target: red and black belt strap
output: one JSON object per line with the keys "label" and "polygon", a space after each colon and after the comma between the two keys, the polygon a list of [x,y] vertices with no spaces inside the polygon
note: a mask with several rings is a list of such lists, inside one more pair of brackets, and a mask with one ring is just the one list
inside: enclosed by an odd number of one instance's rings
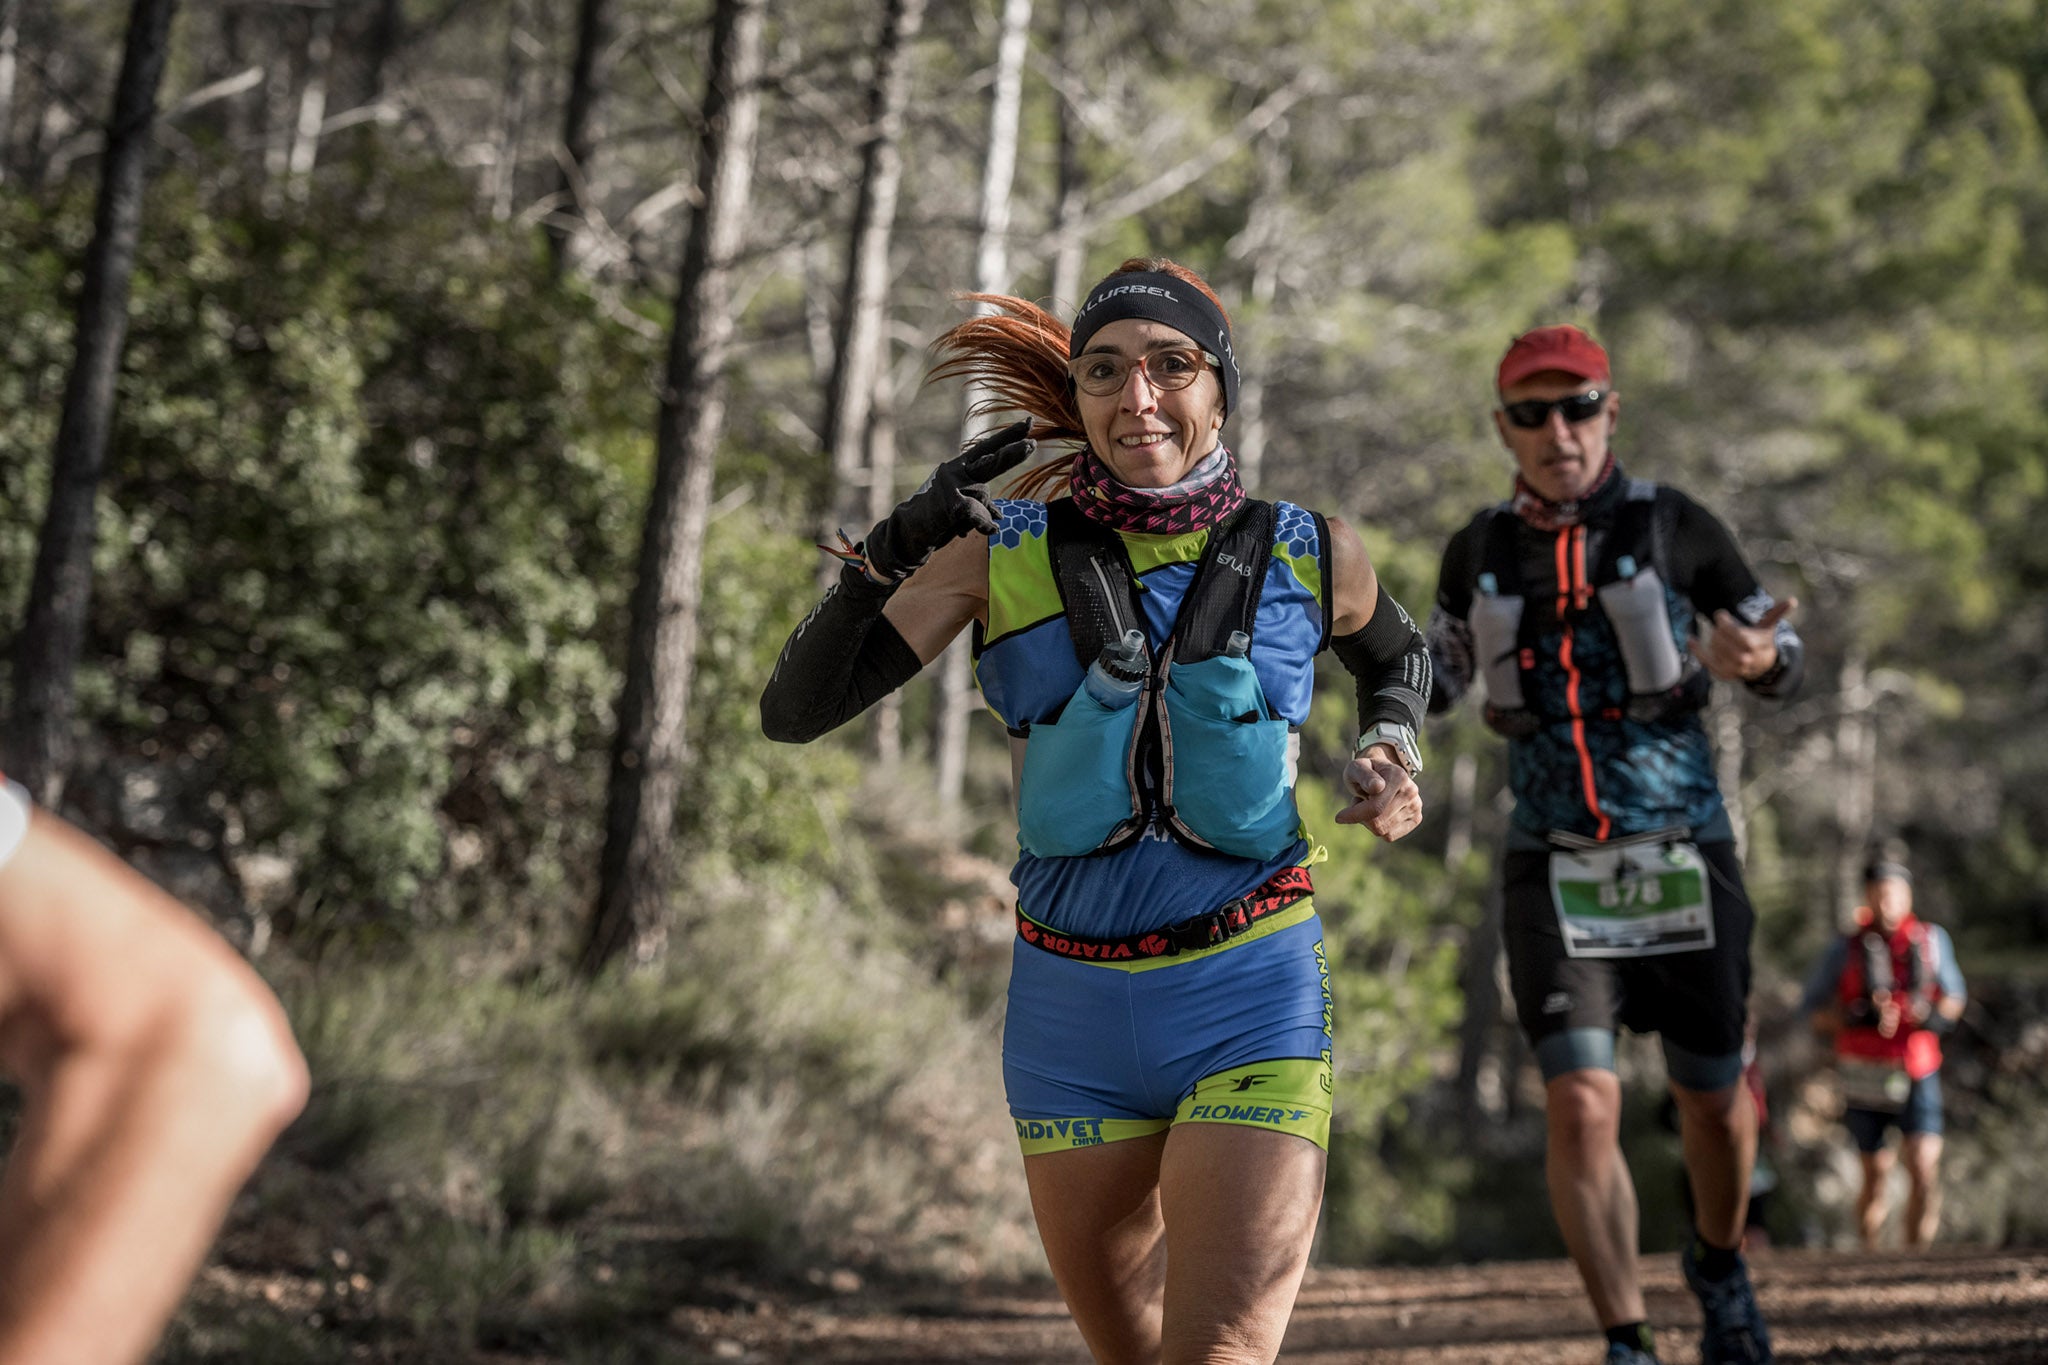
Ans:
{"label": "red and black belt strap", "polygon": [[1029,944],[1060,956],[1091,961],[1124,961],[1169,956],[1216,947],[1250,930],[1255,924],[1311,895],[1313,890],[1308,867],[1296,866],[1279,870],[1252,891],[1216,909],[1143,934],[1113,939],[1091,938],[1061,933],[1031,919],[1019,908],[1016,914],[1019,935]]}

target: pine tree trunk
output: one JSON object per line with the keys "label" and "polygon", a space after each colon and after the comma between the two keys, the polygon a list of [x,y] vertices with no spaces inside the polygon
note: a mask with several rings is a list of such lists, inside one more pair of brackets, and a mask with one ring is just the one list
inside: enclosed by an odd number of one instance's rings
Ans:
{"label": "pine tree trunk", "polygon": [[294,62],[285,47],[283,35],[277,34],[279,50],[266,62],[263,92],[264,119],[263,154],[263,208],[268,213],[280,213],[286,201],[292,142],[296,126],[296,111],[293,99]]}
{"label": "pine tree trunk", "polygon": [[[1079,307],[1086,251],[1086,234],[1083,227],[1086,181],[1080,158],[1081,120],[1067,97],[1061,93],[1057,100],[1057,193],[1053,227],[1054,255],[1050,292],[1054,312],[1065,314]],[[1084,13],[1082,0],[1062,0],[1059,10],[1055,52],[1056,67],[1070,79],[1078,64],[1079,32]]]}
{"label": "pine tree trunk", "polygon": [[545,222],[551,270],[558,279],[564,271],[590,192],[589,168],[594,150],[597,108],[607,75],[603,65],[612,36],[611,0],[581,0],[576,47],[565,108],[561,148],[563,162],[557,188],[557,204]]}
{"label": "pine tree trunk", "polygon": [[1452,759],[1444,862],[1446,871],[1455,876],[1472,849],[1474,836],[1477,762],[1471,753],[1461,752]]}
{"label": "pine tree trunk", "polygon": [[[1244,326],[1251,354],[1265,353],[1257,343],[1275,335],[1269,316],[1277,294],[1280,247],[1284,231],[1281,219],[1290,168],[1286,120],[1280,119],[1261,134],[1258,144],[1259,192],[1252,202],[1244,235],[1246,252],[1252,263],[1248,314]],[[1254,365],[1241,382],[1239,419],[1233,444],[1243,484],[1256,490],[1267,445],[1266,378],[1273,365]]]}
{"label": "pine tree trunk", "polygon": [[814,237],[802,246],[802,276],[804,283],[805,336],[813,377],[820,387],[829,390],[834,360],[833,325],[828,301],[829,293],[825,280],[829,272],[829,249],[821,238]]}
{"label": "pine tree trunk", "polygon": [[376,6],[371,18],[362,47],[362,68],[357,105],[366,105],[380,100],[385,93],[387,71],[391,60],[403,41],[402,0],[375,0]]}
{"label": "pine tree trunk", "polygon": [[1843,662],[1839,685],[1840,709],[1835,742],[1837,768],[1835,792],[1839,844],[1836,872],[1836,901],[1830,909],[1830,930],[1839,928],[1838,920],[1861,901],[1863,858],[1871,836],[1875,802],[1875,692],[1868,677],[1867,660],[1860,646],[1851,646]]}
{"label": "pine tree trunk", "polygon": [[526,0],[514,0],[510,12],[505,54],[505,77],[493,140],[494,146],[487,194],[493,219],[501,223],[511,218],[517,183],[517,172],[529,100],[532,65],[529,51],[534,41],[525,29],[531,14]]}
{"label": "pine tree trunk", "polygon": [[[870,473],[868,519],[871,524],[887,514],[893,506],[897,458],[897,383],[885,375],[876,386],[867,442],[867,462]],[[897,764],[902,758],[902,726],[903,692],[899,689],[890,693],[874,708],[871,734],[873,751],[878,762],[885,767]]]}
{"label": "pine tree trunk", "polygon": [[1490,869],[1479,922],[1470,931],[1460,963],[1460,989],[1465,1008],[1459,1031],[1459,1064],[1456,1084],[1461,1110],[1468,1123],[1484,1116],[1499,1117],[1514,1087],[1495,1048],[1502,1006],[1500,962],[1503,948],[1502,918],[1504,897],[1499,862]]}
{"label": "pine tree trunk", "polygon": [[[1023,64],[1028,43],[1031,0],[1005,0],[999,37],[996,77],[991,95],[989,133],[979,217],[975,291],[983,293],[1006,293],[1010,287],[1007,240],[1011,215],[1011,191],[1017,152]],[[942,809],[957,807],[963,789],[973,696],[969,642],[964,635],[953,642],[942,657],[938,680],[935,750],[937,793]],[[962,445],[975,436],[975,418],[963,417]],[[986,395],[970,387],[966,400],[969,410]]]}
{"label": "pine tree trunk", "polygon": [[[1497,863],[1489,872],[1479,920],[1468,932],[1460,963],[1460,986],[1465,1008],[1459,1031],[1459,1058],[1456,1087],[1462,1114],[1469,1123],[1499,1110],[1498,1061],[1494,1051],[1501,1005],[1498,987],[1498,964],[1502,949],[1500,869]],[[1478,811],[1476,799],[1477,760],[1469,753],[1459,753],[1452,762],[1445,860],[1446,872],[1455,878],[1474,845]]]}
{"label": "pine tree trunk", "polygon": [[0,184],[5,184],[13,169],[13,140],[11,136],[18,62],[20,0],[0,0]]}
{"label": "pine tree trunk", "polygon": [[133,0],[107,138],[93,236],[85,257],[72,363],[54,452],[52,480],[25,620],[15,646],[14,705],[5,752],[7,770],[48,806],[59,803],[68,760],[75,671],[83,645],[91,599],[96,496],[103,469],[127,327],[131,281],[138,244],[156,104],[177,0]]}
{"label": "pine tree trunk", "polygon": [[[832,484],[819,538],[829,543],[841,527],[852,537],[866,528],[853,526],[868,501],[861,488],[863,446],[884,348],[883,317],[889,278],[888,262],[902,168],[900,138],[910,82],[909,48],[921,25],[926,0],[887,0],[869,95],[867,133],[835,340],[833,369],[820,433],[832,463]],[[820,570],[821,585],[828,587],[839,565],[827,556]]]}
{"label": "pine tree trunk", "polygon": [[1717,779],[1732,826],[1738,859],[1747,863],[1747,804],[1743,792],[1746,747],[1743,734],[1742,709],[1732,689],[1717,687],[1707,718],[1714,749]]}
{"label": "pine tree trunk", "polygon": [[683,781],[688,704],[715,452],[724,419],[726,363],[732,337],[731,274],[746,222],[758,121],[764,0],[718,0],[713,16],[698,172],[699,204],[684,248],[657,435],[657,461],[630,610],[629,645],[612,756],[600,890],[580,965],[591,975],[623,954],[641,963],[660,955],[667,933],[665,903],[672,870],[675,812]]}
{"label": "pine tree trunk", "polygon": [[310,195],[311,174],[316,162],[327,100],[327,87],[332,54],[335,12],[331,7],[312,12],[305,56],[305,69],[287,164],[290,198],[297,203],[304,203]]}

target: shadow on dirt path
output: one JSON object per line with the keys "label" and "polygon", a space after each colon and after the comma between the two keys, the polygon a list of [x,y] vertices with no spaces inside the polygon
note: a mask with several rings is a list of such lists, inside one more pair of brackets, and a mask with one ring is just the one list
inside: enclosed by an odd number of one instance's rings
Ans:
{"label": "shadow on dirt path", "polygon": [[[2013,1365],[2048,1361],[2048,1252],[1945,1247],[1924,1255],[1776,1252],[1759,1255],[1752,1266],[1782,1362],[1869,1362],[1873,1365]],[[1313,1271],[1303,1289],[1280,1360],[1298,1365],[1424,1365],[1593,1365],[1601,1353],[1575,1274],[1566,1262],[1535,1262],[1424,1269]],[[671,1321],[691,1359],[774,1365],[841,1365],[947,1361],[955,1365],[1087,1365],[1080,1338],[1050,1288],[970,1291],[954,1299],[887,1295],[783,1307],[762,1302],[747,1312],[681,1311]],[[1645,1286],[1665,1365],[1696,1365],[1698,1310],[1680,1281],[1675,1256],[1646,1259]]]}

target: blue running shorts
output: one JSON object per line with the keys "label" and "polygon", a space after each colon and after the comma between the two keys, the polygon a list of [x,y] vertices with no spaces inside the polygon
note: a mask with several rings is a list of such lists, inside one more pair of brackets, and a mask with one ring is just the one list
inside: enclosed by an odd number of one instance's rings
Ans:
{"label": "blue running shorts", "polygon": [[1004,1038],[1004,1074],[1010,1109],[1026,1156],[1066,1150],[1157,1133],[1183,1122],[1230,1123],[1296,1134],[1328,1149],[1332,1085],[1332,1007],[1321,927],[1308,898],[1237,938],[1208,950],[1129,962],[1107,963],[1070,959],[1016,940]]}

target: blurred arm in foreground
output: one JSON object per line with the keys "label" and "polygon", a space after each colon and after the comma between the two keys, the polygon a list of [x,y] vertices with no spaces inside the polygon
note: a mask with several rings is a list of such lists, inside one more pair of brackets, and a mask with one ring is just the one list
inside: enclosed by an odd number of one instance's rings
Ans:
{"label": "blurred arm in foreground", "polygon": [[10,783],[0,790],[0,1068],[21,1087],[25,1103],[19,1135],[0,1179],[0,1359],[12,1365],[122,1365],[145,1357],[209,1247],[232,1198],[278,1133],[299,1113],[308,1091],[307,1071],[276,998],[236,953],[187,910],[60,818],[30,809],[24,792]]}

